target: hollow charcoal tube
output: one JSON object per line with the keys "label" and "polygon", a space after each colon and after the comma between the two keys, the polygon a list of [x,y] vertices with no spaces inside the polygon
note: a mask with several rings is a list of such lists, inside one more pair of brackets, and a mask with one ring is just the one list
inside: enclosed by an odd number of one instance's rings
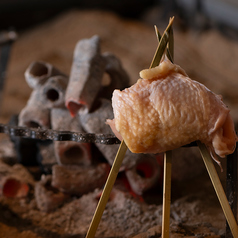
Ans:
{"label": "hollow charcoal tube", "polygon": [[58,188],[60,191],[74,195],[82,195],[93,191],[97,188],[102,188],[105,183],[110,169],[109,165],[105,163],[101,163],[94,167],[92,166],[85,167],[83,166],[63,166],[57,165],[53,166],[52,175],[52,186]]}
{"label": "hollow charcoal tube", "polygon": [[161,168],[157,161],[156,160],[155,156],[150,155],[146,154],[148,155],[141,155],[141,158],[137,160],[136,165],[131,169],[126,171],[125,173],[129,183],[132,189],[136,194],[141,195],[146,191],[154,186],[158,183],[160,175],[161,175]]}
{"label": "hollow charcoal tube", "polygon": [[22,109],[19,115],[19,126],[25,126],[35,128],[49,129],[50,127],[50,109],[46,107],[46,106],[42,100],[41,101],[42,95],[40,91],[41,90],[34,90],[31,95],[28,101],[26,106]]}
{"label": "hollow charcoal tube", "polygon": [[[98,96],[104,98],[111,99],[113,91],[116,89],[122,90],[130,86],[130,79],[127,73],[123,68],[121,62],[117,57],[112,54],[108,52],[102,54],[102,56],[106,62],[105,74],[102,83],[102,87]],[[108,76],[107,79],[105,76]]]}
{"label": "hollow charcoal tube", "polygon": [[54,148],[57,161],[60,164],[65,164],[84,165],[88,165],[91,163],[90,152],[90,147],[89,145],[85,143],[81,143],[70,141],[65,141],[63,142],[59,141],[55,141],[54,144]]}
{"label": "hollow charcoal tube", "polygon": [[19,125],[24,126],[36,128],[40,127],[44,129],[48,129],[51,127],[50,122],[50,109],[56,107],[60,107],[65,108],[64,103],[65,91],[67,86],[68,80],[67,76],[59,75],[48,78],[47,82],[34,88],[28,101],[26,106],[22,110],[19,116]]}
{"label": "hollow charcoal tube", "polygon": [[25,72],[25,78],[29,86],[34,89],[41,85],[42,85],[46,82],[48,78],[53,77],[51,76],[61,75],[65,76],[65,75],[52,65],[48,63],[41,61],[36,61],[31,63]]}
{"label": "hollow charcoal tube", "polygon": [[75,116],[78,110],[82,107],[86,107],[89,112],[92,108],[96,98],[101,87],[101,83],[103,74],[105,70],[105,61],[100,54],[99,37],[94,35],[92,38],[80,40],[77,44],[74,51],[74,57],[70,75],[69,83],[66,92],[66,106],[69,110],[72,116]]}
{"label": "hollow charcoal tube", "polygon": [[28,195],[30,188],[29,184],[34,185],[34,179],[25,167],[19,164],[15,164],[14,166],[10,166],[2,162],[0,162],[0,196],[2,195],[9,198],[18,198],[25,197]]}
{"label": "hollow charcoal tube", "polygon": [[8,198],[19,198],[27,196],[29,191],[29,186],[28,184],[23,182],[18,179],[11,176],[0,176],[0,195],[2,195]]}
{"label": "hollow charcoal tube", "polygon": [[65,93],[68,82],[68,78],[66,76],[58,75],[56,76],[50,77],[44,85],[43,85],[41,90],[42,94],[43,100],[48,108],[56,108],[60,107],[61,108],[65,108]]}
{"label": "hollow charcoal tube", "polygon": [[[91,157],[90,144],[86,143],[80,143],[72,141],[55,141],[54,143],[55,155],[58,163],[61,164],[68,164],[89,165],[91,162]],[[76,117],[72,118],[68,110],[59,108],[54,108],[51,112],[52,129],[57,130],[66,131],[81,132],[81,133],[85,132],[82,128],[82,127],[78,118],[79,117]]]}

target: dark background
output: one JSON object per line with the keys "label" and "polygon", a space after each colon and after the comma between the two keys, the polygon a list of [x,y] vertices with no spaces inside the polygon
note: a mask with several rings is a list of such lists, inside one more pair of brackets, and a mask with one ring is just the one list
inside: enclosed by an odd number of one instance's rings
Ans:
{"label": "dark background", "polygon": [[215,27],[222,31],[224,34],[237,39],[238,25],[238,2],[235,0],[157,0],[89,0],[9,0],[0,0],[0,31],[12,29],[20,31],[46,21],[60,13],[74,8],[75,9],[86,10],[91,9],[106,10],[114,12],[123,17],[140,20],[144,20],[144,16],[147,15],[147,21],[151,23],[148,16],[153,15],[153,9],[160,9],[160,14],[153,18],[153,24],[166,18],[172,14],[180,18],[180,24],[183,29],[191,28],[197,28],[201,30],[205,30],[211,27]]}

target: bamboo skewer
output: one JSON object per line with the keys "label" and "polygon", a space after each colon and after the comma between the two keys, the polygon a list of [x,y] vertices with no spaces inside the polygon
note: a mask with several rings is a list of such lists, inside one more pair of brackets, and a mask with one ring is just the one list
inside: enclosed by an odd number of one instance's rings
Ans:
{"label": "bamboo skewer", "polygon": [[127,150],[127,147],[124,141],[122,140],[118,151],[110,172],[103,191],[96,210],[89,228],[86,238],[92,238],[95,236],[97,228],[100,222],[101,218],[106,206],[108,200],[112,189],[114,184],[124,157]]}
{"label": "bamboo skewer", "polygon": [[162,238],[169,238],[170,219],[170,213],[171,195],[171,176],[172,158],[172,151],[166,151],[164,155],[164,169],[163,188],[163,205],[162,224]]}
{"label": "bamboo skewer", "polygon": [[199,147],[200,151],[201,154],[206,167],[215,190],[218,198],[220,202],[222,209],[230,228],[231,232],[232,233],[234,238],[238,238],[238,227],[235,219],[228,201],[226,196],[219,178],[217,173],[210,155],[205,145],[199,141],[197,143]]}
{"label": "bamboo skewer", "polygon": [[[163,204],[162,225],[162,238],[169,238],[170,226],[170,214],[171,194],[171,178],[172,158],[172,151],[168,151],[164,153],[164,168],[163,189]],[[172,26],[170,29],[169,27],[168,42],[168,47],[166,47],[166,52],[167,56],[172,63],[173,63],[174,51],[174,44],[173,31]],[[161,36],[159,32],[157,27],[155,25],[155,29],[158,40],[161,41]],[[173,18],[169,20],[173,22]]]}
{"label": "bamboo skewer", "polygon": [[[104,211],[112,189],[116,179],[118,173],[126,152],[127,148],[127,147],[124,141],[122,139],[122,141],[116,156],[112,167],[108,177],[104,188],[98,204],[94,215],[87,233],[86,238],[92,238],[95,236],[97,228],[100,222],[102,215]],[[169,24],[160,40],[151,64],[150,68],[157,66],[160,62],[168,43],[169,39],[170,32],[172,28],[172,25],[174,18],[171,18]]]}
{"label": "bamboo skewer", "polygon": [[[237,154],[238,156],[237,149],[237,145],[236,148],[233,154],[227,156],[226,176],[226,195],[230,206],[236,220],[237,222],[237,197],[238,199],[237,192],[238,187],[237,182]],[[228,223],[226,221],[226,233],[225,238],[232,238],[232,234]]]}
{"label": "bamboo skewer", "polygon": [[[157,49],[151,64],[150,67],[151,68],[155,67],[159,65],[162,57],[164,53],[165,49],[167,49],[167,45],[170,37],[170,34],[172,30],[172,25],[174,20],[174,16],[172,19],[171,17],[169,24],[164,32],[164,33],[161,38],[157,29],[156,31],[156,32],[159,42]],[[156,29],[158,28],[154,28]]]}

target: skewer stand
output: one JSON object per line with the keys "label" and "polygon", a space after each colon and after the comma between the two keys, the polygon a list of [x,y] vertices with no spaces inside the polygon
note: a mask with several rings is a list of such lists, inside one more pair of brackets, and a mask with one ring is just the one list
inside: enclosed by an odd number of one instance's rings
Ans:
{"label": "skewer stand", "polygon": [[[198,141],[197,143],[199,147],[202,157],[219,200],[231,232],[234,238],[238,238],[238,227],[234,216],[224,191],[210,155],[205,145]],[[86,238],[92,238],[94,237],[101,218],[107,202],[111,191],[119,171],[120,166],[122,162],[127,149],[127,147],[124,141],[122,141],[109,175],[101,197],[99,201],[98,206],[96,210],[88,231]],[[172,156],[172,151],[166,151],[164,159],[164,174],[163,197],[163,205],[162,228],[162,238],[169,238],[170,216],[171,190],[171,178]],[[167,28],[162,37],[160,35],[156,27],[156,31],[159,42],[156,52],[151,64],[150,68],[156,67],[159,63],[166,48],[167,49],[167,53],[173,61],[173,33],[172,28],[173,18],[172,18]],[[237,194],[236,197],[237,200]]]}
{"label": "skewer stand", "polygon": [[238,238],[238,227],[234,216],[226,196],[219,178],[209,153],[205,145],[200,142],[197,142],[203,159],[208,172],[213,185],[222,208],[228,224],[232,233],[234,238]]}
{"label": "skewer stand", "polygon": [[[238,156],[237,151],[237,146],[233,154],[227,156],[226,177],[226,195],[232,211],[236,220],[237,220],[237,186],[238,188],[237,181],[238,183],[237,176],[237,168],[238,170],[237,164],[237,160]],[[226,233],[225,237],[228,238],[232,238],[232,234],[228,223],[226,223]]]}
{"label": "skewer stand", "polygon": [[164,167],[163,194],[163,206],[162,225],[162,238],[169,238],[170,217],[170,212],[171,194],[171,177],[172,159],[172,151],[166,151],[168,152],[164,153]]}
{"label": "skewer stand", "polygon": [[[231,233],[234,238],[238,238],[238,228],[235,217],[236,217],[237,207],[235,199],[237,199],[236,189],[231,189],[232,195],[232,209],[228,201],[225,193],[214,165],[210,155],[205,145],[198,141],[197,143],[202,157],[209,175],[212,183],[215,190],[220,203],[227,221],[229,227],[226,231],[226,238],[232,238]],[[163,198],[163,205],[162,228],[162,238],[169,238],[169,232],[170,212],[171,190],[171,171],[172,153],[173,152],[169,151],[165,153],[164,160],[164,175]],[[229,181],[234,185],[232,186],[237,186],[235,181]],[[233,156],[235,160],[237,159],[235,155],[237,155],[237,151]],[[231,168],[232,170],[237,169],[237,165],[235,168]],[[235,176],[237,174],[234,172]],[[233,212],[232,210],[233,207]]]}

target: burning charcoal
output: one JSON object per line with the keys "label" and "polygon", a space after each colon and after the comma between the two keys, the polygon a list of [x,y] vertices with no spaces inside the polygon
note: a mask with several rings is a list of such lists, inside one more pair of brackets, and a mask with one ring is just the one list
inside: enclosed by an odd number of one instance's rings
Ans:
{"label": "burning charcoal", "polygon": [[51,186],[51,182],[52,176],[50,175],[46,175],[48,176],[42,176],[42,177],[41,181],[37,182],[35,188],[35,196],[38,209],[44,212],[50,212],[54,210],[63,204],[70,196],[67,194],[61,192],[57,189]]}
{"label": "burning charcoal", "polygon": [[72,116],[75,116],[77,112],[80,107],[85,106],[89,112],[91,110],[94,103],[96,97],[98,93],[101,88],[101,83],[103,74],[105,70],[106,63],[103,57],[100,55],[99,38],[98,36],[93,36],[92,38],[80,40],[77,44],[74,53],[73,65],[72,65],[69,83],[66,93],[66,105],[70,112]]}
{"label": "burning charcoal", "polygon": [[22,165],[18,164],[17,164],[13,166],[12,167],[2,162],[0,162],[0,195],[11,198],[19,198],[27,196],[30,189],[30,185],[34,185],[34,180],[33,178],[27,170]]}
{"label": "burning charcoal", "polygon": [[45,62],[39,61],[37,61],[30,64],[30,65],[25,72],[25,77],[27,82],[30,87],[34,89],[41,85],[43,85],[47,80],[49,78],[53,76],[59,75],[63,75],[64,77],[64,74],[50,64]]}
{"label": "burning charcoal", "polygon": [[102,188],[105,183],[110,169],[109,165],[105,163],[101,163],[95,167],[89,166],[91,167],[75,166],[63,166],[57,165],[53,166],[52,175],[52,185],[60,190],[60,191],[75,195],[82,195],[93,191],[97,188]]}
{"label": "burning charcoal", "polygon": [[161,174],[161,169],[158,163],[155,158],[155,156],[149,155],[145,155],[139,159],[136,164],[132,169],[126,171],[125,173],[132,189],[136,194],[141,195],[147,190],[151,188],[157,184],[159,180],[159,178]]}
{"label": "burning charcoal", "polygon": [[[59,164],[75,164],[88,165],[91,163],[91,159],[90,144],[86,143],[80,143],[72,141],[56,141],[54,142],[55,154],[56,158]],[[72,118],[68,110],[59,108],[55,108],[51,110],[52,128],[55,130],[64,130],[79,132],[84,132],[79,121],[78,117],[76,117]]]}
{"label": "burning charcoal", "polygon": [[28,195],[29,189],[29,185],[17,179],[10,176],[3,176],[5,177],[0,177],[0,195],[2,195],[8,198],[18,198],[25,197]]}

